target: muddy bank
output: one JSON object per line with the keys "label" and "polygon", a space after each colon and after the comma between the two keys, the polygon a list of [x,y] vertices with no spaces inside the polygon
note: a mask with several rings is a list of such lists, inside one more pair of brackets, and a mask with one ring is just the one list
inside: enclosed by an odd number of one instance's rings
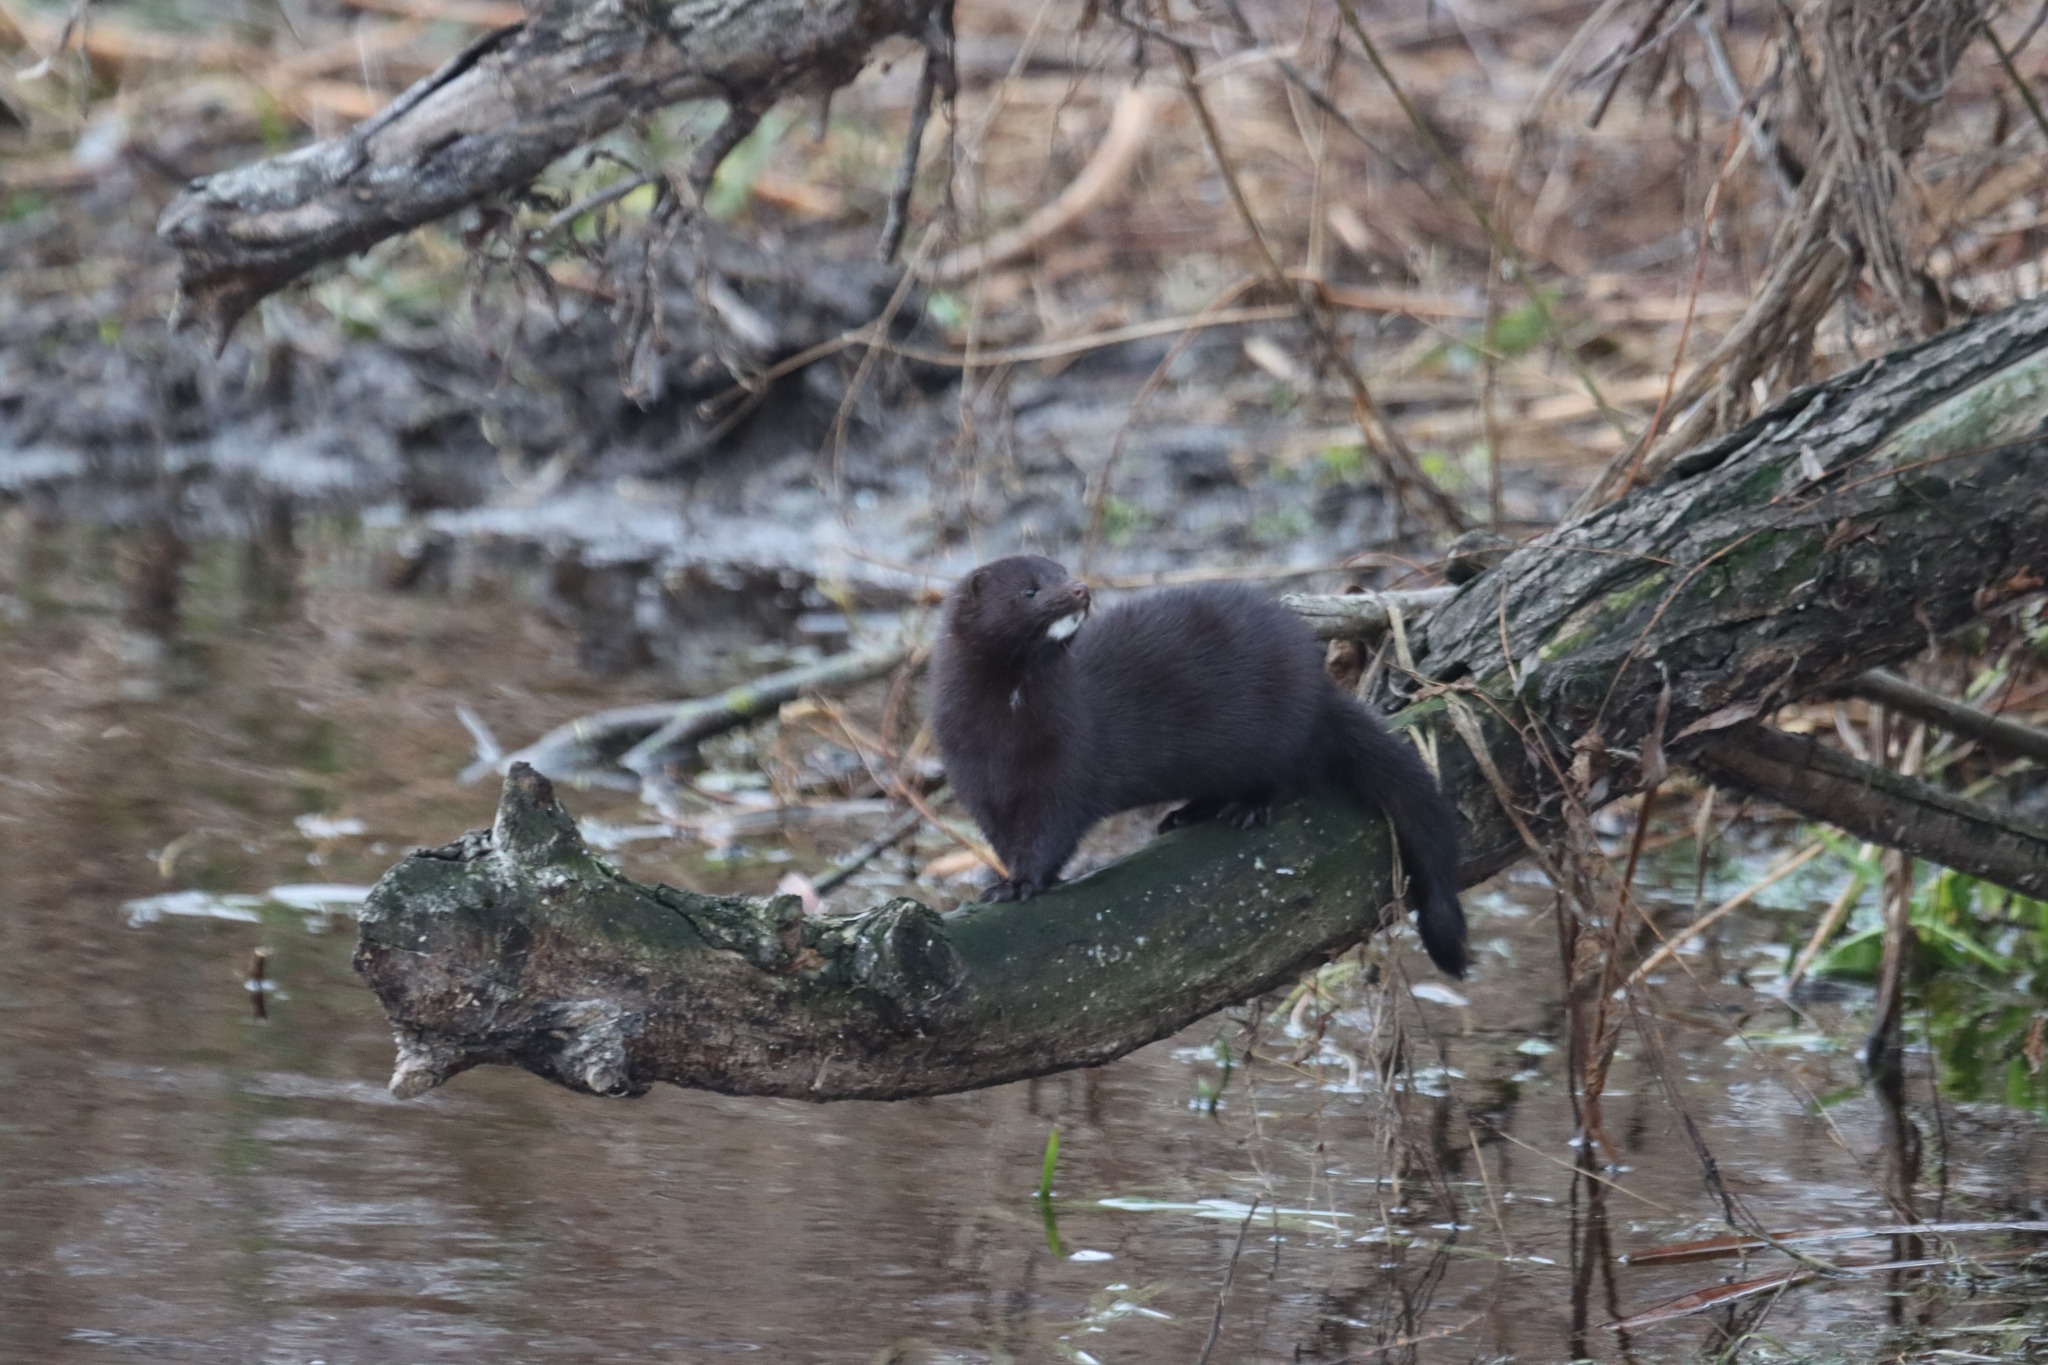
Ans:
{"label": "muddy bank", "polygon": [[[715,234],[713,277],[682,247],[669,254],[660,345],[630,346],[631,319],[598,291],[513,289],[499,312],[481,306],[459,270],[436,270],[407,256],[266,305],[217,356],[146,309],[168,303],[161,258],[139,237],[153,264],[95,294],[54,296],[0,324],[0,498],[37,523],[105,525],[141,546],[132,615],[158,627],[174,613],[180,547],[220,535],[269,549],[276,573],[290,573],[295,524],[341,516],[374,531],[393,588],[441,587],[487,564],[535,569],[541,600],[585,629],[585,664],[600,673],[677,660],[676,639],[735,618],[791,636],[844,635],[847,613],[897,609],[972,561],[1027,547],[1072,556],[1085,545],[1093,574],[1137,576],[1173,569],[1327,570],[1367,547],[1426,561],[1437,548],[1429,528],[1401,521],[1347,436],[1303,421],[1300,396],[1246,359],[1244,327],[1211,328],[1178,347],[1163,383],[1134,419],[1131,401],[1176,345],[1173,336],[1144,338],[1048,362],[972,372],[850,344],[747,391],[733,379],[830,343],[885,312],[899,277],[891,268],[819,259],[832,244],[789,240],[761,249]],[[917,316],[925,298],[913,290],[893,334],[897,345],[931,356],[951,353],[943,331]],[[1560,511],[1567,493],[1536,473],[1516,482],[1516,504],[1533,517]],[[610,262],[614,279],[634,265],[622,248]],[[741,331],[756,349],[733,355]]]}

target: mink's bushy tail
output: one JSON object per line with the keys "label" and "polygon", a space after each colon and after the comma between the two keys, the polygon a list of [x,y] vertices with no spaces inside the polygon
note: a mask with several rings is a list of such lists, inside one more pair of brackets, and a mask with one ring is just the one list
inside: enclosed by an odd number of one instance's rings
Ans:
{"label": "mink's bushy tail", "polygon": [[1463,977],[1468,962],[1466,926],[1456,881],[1459,864],[1456,811],[1411,743],[1388,733],[1357,701],[1333,692],[1330,710],[1330,778],[1335,784],[1380,807],[1393,822],[1417,915],[1418,934],[1433,963],[1452,977]]}

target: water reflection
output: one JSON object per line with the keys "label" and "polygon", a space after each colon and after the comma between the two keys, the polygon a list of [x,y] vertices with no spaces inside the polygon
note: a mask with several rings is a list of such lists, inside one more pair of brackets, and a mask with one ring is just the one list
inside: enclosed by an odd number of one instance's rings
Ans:
{"label": "water reflection", "polygon": [[[1980,1275],[1826,1279],[1617,1335],[1608,1322],[1784,1263],[1623,1265],[1621,1252],[1725,1232],[1702,1153],[1739,1209],[1771,1229],[1869,1224],[1885,1214],[1882,1115],[1840,1047],[1850,1009],[1818,1003],[1797,1017],[1735,984],[1675,976],[1654,997],[1659,1055],[1629,1034],[1604,1097],[1624,1171],[1583,1169],[1563,1086],[1554,934],[1540,890],[1515,877],[1471,898],[1481,967],[1467,986],[1390,996],[1357,971],[1270,1013],[1233,1012],[1107,1068],[930,1101],[819,1107],[663,1090],[633,1103],[580,1098],[505,1069],[471,1072],[423,1100],[399,1103],[383,1091],[392,1056],[381,1013],[348,969],[347,902],[407,847],[488,822],[493,793],[454,781],[475,750],[454,709],[466,703],[508,739],[647,694],[648,678],[595,681],[579,664],[582,637],[484,578],[450,595],[392,595],[347,541],[283,536],[299,586],[259,612],[223,549],[193,545],[186,595],[160,655],[134,649],[117,573],[80,538],[15,553],[11,594],[43,603],[0,646],[0,1053],[0,1360],[415,1361],[427,1360],[1192,1361],[1219,1321],[1212,1361],[1680,1358],[1727,1350],[1862,1358],[1976,1324],[2028,1320],[1970,1348],[2019,1353],[2043,1312],[1979,1239]],[[2048,1154],[2032,1124],[1998,1111],[1949,1109],[1928,1125],[1925,1056],[1907,1058],[1907,1108],[1938,1144],[1943,1185],[1922,1189],[1928,1217],[2037,1215],[2048,1202]],[[709,890],[772,887],[782,865],[643,838],[644,814],[615,793],[569,794],[576,812],[610,822],[627,870]],[[1052,1203],[1063,1256],[1053,1254],[1035,1196],[1047,1133],[1062,1135]],[[1714,951],[1739,965],[1770,927],[1733,918]],[[244,986],[254,950],[267,949],[268,1019],[254,1019]],[[19,566],[37,557],[65,571],[29,579]]]}

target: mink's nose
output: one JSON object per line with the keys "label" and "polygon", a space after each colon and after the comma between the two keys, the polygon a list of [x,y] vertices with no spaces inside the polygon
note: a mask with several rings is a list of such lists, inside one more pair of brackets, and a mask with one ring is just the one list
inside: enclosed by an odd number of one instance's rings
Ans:
{"label": "mink's nose", "polygon": [[1091,599],[1090,592],[1086,585],[1077,579],[1071,581],[1066,585],[1066,589],[1084,612],[1091,608]]}

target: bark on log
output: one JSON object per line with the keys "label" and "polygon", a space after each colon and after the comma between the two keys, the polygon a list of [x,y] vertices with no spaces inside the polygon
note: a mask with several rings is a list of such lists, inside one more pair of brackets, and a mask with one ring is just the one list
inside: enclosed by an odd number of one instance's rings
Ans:
{"label": "bark on log", "polygon": [[[497,826],[394,868],[366,904],[357,963],[391,1013],[401,1050],[394,1088],[415,1094],[478,1062],[510,1062],[595,1094],[634,1093],[659,1080],[727,1091],[821,1099],[928,1095],[1106,1061],[1271,985],[1373,931],[1391,899],[1386,831],[1336,800],[1299,802],[1261,831],[1202,825],[1161,838],[1132,858],[1024,903],[975,907],[943,917],[909,900],[848,918],[803,919],[792,897],[761,902],[696,896],[627,882],[589,853],[538,777],[521,770],[509,779]],[[1597,805],[1722,731],[1920,650],[1928,639],[2048,580],[2048,301],[2019,306],[1795,395],[1746,427],[1678,459],[1661,480],[1533,542],[1467,585],[1410,637],[1428,692],[1396,721],[1424,732],[1467,823],[1465,881],[1477,881],[1562,830],[1573,764],[1576,799]]]}
{"label": "bark on log", "polygon": [[699,166],[704,178],[759,115],[784,95],[829,91],[854,77],[876,44],[893,35],[926,35],[945,0],[673,0],[652,7],[611,0],[547,0],[525,23],[488,35],[348,134],[199,180],[166,207],[158,233],[180,253],[182,297],[223,338],[254,303],[319,263],[344,256],[492,195],[524,186],[552,161],[637,115],[689,99],[723,99],[730,109],[723,142],[716,134]]}
{"label": "bark on log", "polygon": [[[1424,623],[1416,658],[1427,677],[1481,693],[1489,705],[1466,704],[1495,754],[1546,751],[1560,765],[1578,757],[1592,770],[1595,797],[1617,795],[1638,781],[1641,748],[1683,759],[1708,734],[1766,716],[1785,703],[1840,690],[1861,672],[1917,654],[1931,639],[2048,580],[2048,304],[2037,299],[1876,360],[1788,398],[1747,425],[1679,457],[1656,483],[1573,521],[1519,551]],[[1521,837],[1497,812],[1466,803],[1468,871],[1491,872],[1522,855]],[[1558,828],[1561,786],[1543,763],[1498,764],[1533,831]],[[1462,741],[1443,769],[1446,781],[1464,791],[1483,777]],[[1519,729],[1506,718],[1520,713],[1533,723]]]}

